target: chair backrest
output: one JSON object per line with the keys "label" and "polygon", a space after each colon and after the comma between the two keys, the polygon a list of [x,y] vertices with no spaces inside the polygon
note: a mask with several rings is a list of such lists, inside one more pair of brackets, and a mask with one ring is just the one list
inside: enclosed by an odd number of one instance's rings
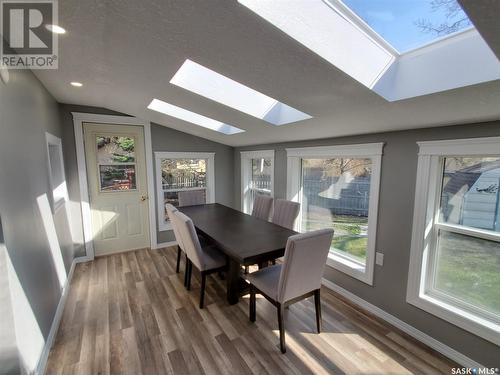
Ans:
{"label": "chair backrest", "polygon": [[270,216],[271,211],[273,202],[273,198],[262,194],[257,194],[254,199],[253,207],[251,215],[257,218],[268,221]]}
{"label": "chair backrest", "polygon": [[320,288],[324,269],[334,233],[333,229],[323,229],[315,231],[296,235],[289,237],[286,247],[285,254],[278,286],[278,302],[285,302]]}
{"label": "chair backrest", "polygon": [[276,199],[274,203],[274,211],[272,219],[272,222],[276,224],[284,227],[289,229],[293,229],[295,221],[299,213],[300,205],[298,202],[296,202],[280,199]]}
{"label": "chair backrest", "polygon": [[182,239],[181,237],[178,229],[176,223],[173,218],[173,213],[179,210],[171,204],[167,203],[165,206],[169,219],[171,223],[175,238],[178,245],[182,250],[183,248]]}
{"label": "chair backrest", "polygon": [[182,239],[183,246],[183,250],[186,252],[187,256],[194,264],[199,270],[205,270],[205,265],[203,253],[194,225],[191,219],[180,211],[173,211],[173,219],[178,228],[179,234]]}
{"label": "chair backrest", "polygon": [[187,191],[180,191],[178,194],[179,207],[185,206],[200,205],[201,205],[206,203],[205,192],[205,190],[189,190]]}

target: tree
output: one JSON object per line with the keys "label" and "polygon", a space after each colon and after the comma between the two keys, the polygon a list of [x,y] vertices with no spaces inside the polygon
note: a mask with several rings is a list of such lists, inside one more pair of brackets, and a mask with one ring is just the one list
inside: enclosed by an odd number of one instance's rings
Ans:
{"label": "tree", "polygon": [[433,12],[443,11],[446,21],[439,24],[434,23],[427,19],[420,19],[415,22],[415,24],[423,33],[432,33],[438,36],[444,36],[461,30],[471,25],[471,22],[461,7],[456,0],[430,0],[430,6]]}

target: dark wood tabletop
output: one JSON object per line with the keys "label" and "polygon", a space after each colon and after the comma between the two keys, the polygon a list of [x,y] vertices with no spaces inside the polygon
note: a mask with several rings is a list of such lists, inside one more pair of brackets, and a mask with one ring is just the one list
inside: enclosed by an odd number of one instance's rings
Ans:
{"label": "dark wood tabletop", "polygon": [[182,207],[178,209],[192,219],[197,231],[213,241],[225,254],[241,264],[246,265],[256,264],[266,259],[275,259],[283,255],[288,237],[298,233],[297,232],[257,218],[226,206],[217,203],[203,205]]}
{"label": "dark wood tabletop", "polygon": [[269,261],[283,256],[288,238],[298,232],[285,228],[264,220],[258,219],[234,209],[220,204],[207,204],[203,205],[179,207],[178,209],[192,219],[197,232],[210,242],[216,245],[228,257],[228,268],[226,276],[227,286],[227,299],[230,304],[238,303],[239,296],[243,294],[246,284],[241,277],[241,266],[256,264],[262,265]]}

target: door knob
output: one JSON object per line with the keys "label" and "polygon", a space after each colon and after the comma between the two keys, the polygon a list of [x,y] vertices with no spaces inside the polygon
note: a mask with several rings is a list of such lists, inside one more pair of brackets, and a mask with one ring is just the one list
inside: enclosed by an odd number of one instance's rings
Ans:
{"label": "door knob", "polygon": [[142,201],[144,201],[148,199],[148,196],[146,195],[142,195],[140,199]]}

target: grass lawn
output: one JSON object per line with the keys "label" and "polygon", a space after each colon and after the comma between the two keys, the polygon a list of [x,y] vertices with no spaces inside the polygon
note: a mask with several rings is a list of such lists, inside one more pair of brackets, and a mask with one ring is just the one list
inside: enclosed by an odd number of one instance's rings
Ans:
{"label": "grass lawn", "polygon": [[309,213],[307,219],[303,221],[307,231],[325,228],[333,228],[335,232],[332,242],[332,247],[339,251],[344,252],[362,261],[366,260],[367,236],[366,232],[368,219],[364,217],[341,215],[332,215],[323,211],[319,213]]}
{"label": "grass lawn", "polygon": [[494,313],[500,314],[500,244],[496,242],[477,239],[463,235],[443,232],[440,237],[438,252],[437,277],[435,283],[436,289]]}

